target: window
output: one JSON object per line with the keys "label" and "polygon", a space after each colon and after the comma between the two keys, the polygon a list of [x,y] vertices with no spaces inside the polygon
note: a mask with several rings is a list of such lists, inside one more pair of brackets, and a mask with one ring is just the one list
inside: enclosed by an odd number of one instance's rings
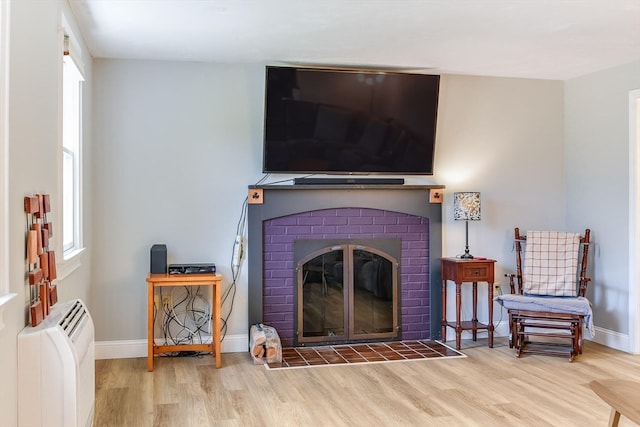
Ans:
{"label": "window", "polygon": [[68,54],[69,37],[65,35],[65,53],[63,57],[62,108],[62,214],[63,251],[65,260],[70,258],[82,248],[81,223],[81,159],[82,137],[82,86],[84,79],[80,70],[72,56]]}

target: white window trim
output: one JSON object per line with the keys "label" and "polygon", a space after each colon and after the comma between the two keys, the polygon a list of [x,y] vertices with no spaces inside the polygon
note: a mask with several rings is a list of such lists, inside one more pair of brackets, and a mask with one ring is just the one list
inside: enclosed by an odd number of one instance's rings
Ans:
{"label": "white window trim", "polygon": [[[70,250],[64,251],[62,239],[57,239],[57,252],[63,254],[62,259],[58,261],[58,280],[62,280],[82,265],[83,256],[85,249],[83,239],[83,219],[82,221],[83,209],[82,191],[83,167],[82,163],[83,151],[82,142],[78,149],[77,154],[79,161],[79,167],[78,192],[79,196],[78,205],[78,233],[79,237],[77,246]],[[65,34],[69,35],[70,53],[84,79],[84,65],[81,59],[81,52],[78,41],[72,31],[69,21],[62,11],[60,16],[59,45],[59,57],[62,58],[65,47],[64,38]],[[58,187],[60,196],[60,200],[57,201],[57,209],[59,216],[61,225],[63,221],[62,196],[62,178],[63,172],[62,167],[63,139],[62,126],[60,126],[59,135]],[[63,100],[62,85],[59,86],[60,123],[62,123],[62,110]],[[59,61],[59,74],[62,79],[63,71],[63,61]]]}
{"label": "white window trim", "polygon": [[[82,101],[83,91],[81,86],[76,94],[80,100],[78,115],[78,146],[73,150],[64,145],[64,140],[61,140],[61,154],[64,158],[64,151],[72,152],[74,161],[73,171],[74,179],[73,183],[74,185],[73,191],[75,196],[73,202],[73,216],[75,219],[72,232],[73,236],[73,244],[68,247],[64,246],[63,240],[63,256],[64,260],[68,260],[76,255],[83,250],[82,222],[82,182],[83,172],[82,168],[83,144],[83,113],[82,111],[83,105]],[[81,67],[73,56],[74,55],[64,56],[64,62],[68,62],[75,67],[80,82],[84,82],[84,76]],[[64,178],[63,179],[61,195],[64,200]],[[64,224],[64,209],[62,209],[62,219],[61,223]],[[61,166],[60,173],[64,176],[64,166]],[[61,161],[61,165],[65,162]],[[65,96],[63,94],[63,101]]]}
{"label": "white window trim", "polygon": [[0,123],[0,130],[0,170],[0,330],[4,328],[3,315],[4,309],[11,300],[18,294],[10,292],[9,281],[9,270],[8,253],[9,249],[8,228],[9,217],[8,212],[8,179],[9,167],[8,156],[9,152],[8,148],[9,132],[8,108],[9,70],[8,64],[9,58],[9,2],[1,1],[0,6]]}

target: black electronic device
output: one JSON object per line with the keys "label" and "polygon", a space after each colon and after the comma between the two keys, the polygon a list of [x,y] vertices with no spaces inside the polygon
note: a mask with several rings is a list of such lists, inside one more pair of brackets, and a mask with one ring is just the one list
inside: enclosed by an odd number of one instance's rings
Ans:
{"label": "black electronic device", "polygon": [[303,177],[301,178],[294,178],[294,184],[297,185],[403,185],[405,181],[403,178],[363,178],[349,177],[339,178]]}
{"label": "black electronic device", "polygon": [[270,173],[384,174],[398,175],[418,174],[433,175],[436,125],[440,75],[435,75],[357,70],[323,69],[319,68],[266,66],[266,80],[263,161],[263,172]]}
{"label": "black electronic device", "polygon": [[215,264],[211,263],[203,263],[199,264],[169,264],[168,269],[169,274],[211,274],[216,273],[216,268]]}
{"label": "black electronic device", "polygon": [[153,244],[150,250],[150,273],[157,274],[167,274],[167,248],[166,244]]}

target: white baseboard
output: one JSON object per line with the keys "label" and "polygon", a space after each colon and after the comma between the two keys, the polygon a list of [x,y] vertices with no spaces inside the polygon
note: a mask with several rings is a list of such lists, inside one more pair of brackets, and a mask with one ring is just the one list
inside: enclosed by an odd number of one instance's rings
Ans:
{"label": "white baseboard", "polygon": [[[104,359],[134,358],[147,357],[147,339],[142,340],[108,341],[95,342],[95,352],[97,360]],[[221,353],[248,352],[248,344],[249,340],[248,335],[227,335],[221,343]]]}
{"label": "white baseboard", "polygon": [[[593,339],[586,337],[584,338],[586,339],[617,350],[630,353],[630,340],[628,335],[595,326],[595,335]],[[494,337],[505,337],[509,336],[509,332],[508,321],[503,321],[498,323],[494,324]],[[462,332],[461,339],[472,339],[472,332],[466,330]],[[447,337],[450,341],[455,333],[450,327],[447,333]],[[482,338],[486,336],[487,330],[482,331],[478,331],[478,336]]]}
{"label": "white baseboard", "polygon": [[595,331],[595,337],[591,340],[602,345],[622,351],[626,352],[630,352],[630,339],[629,335],[609,330],[595,326],[597,327],[594,327]]}
{"label": "white baseboard", "polygon": [[[143,340],[109,341],[96,342],[95,347],[96,359],[107,359],[130,358],[147,357],[147,339]],[[629,352],[629,336],[624,334],[598,327],[595,327],[595,338],[591,341],[625,352]],[[247,335],[242,334],[240,335],[227,335],[222,342],[221,353],[247,352],[249,339]],[[505,337],[509,335],[508,321],[503,321],[494,325],[494,337]],[[463,331],[462,335],[462,339],[471,339],[472,336],[470,331]],[[454,332],[450,327],[447,333],[449,340],[453,337]],[[486,331],[479,331],[479,337],[483,337]]]}
{"label": "white baseboard", "polygon": [[[584,339],[618,350],[630,353],[629,346],[629,335],[624,334],[595,326],[595,336],[592,340],[586,337]],[[494,324],[494,337],[509,337],[509,325],[504,321],[499,324]],[[461,338],[468,340],[472,338],[471,331],[462,331]],[[450,339],[454,336],[455,332],[450,328],[447,332],[447,338]],[[478,336],[482,338],[486,336],[487,331],[478,331]]]}

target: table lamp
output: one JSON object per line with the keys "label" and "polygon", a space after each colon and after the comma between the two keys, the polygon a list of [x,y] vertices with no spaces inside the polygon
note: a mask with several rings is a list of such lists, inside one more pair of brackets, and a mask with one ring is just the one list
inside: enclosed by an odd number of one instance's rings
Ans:
{"label": "table lamp", "polygon": [[469,253],[468,234],[468,224],[469,220],[475,221],[481,219],[481,215],[480,192],[454,192],[454,220],[465,220],[466,232],[466,236],[465,253],[459,257],[465,259],[473,259],[474,257]]}

